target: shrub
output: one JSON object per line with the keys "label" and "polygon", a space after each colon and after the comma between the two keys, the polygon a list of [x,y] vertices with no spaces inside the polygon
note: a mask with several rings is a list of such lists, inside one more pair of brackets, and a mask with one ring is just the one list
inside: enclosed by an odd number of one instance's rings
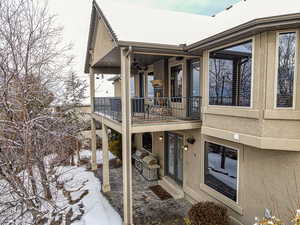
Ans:
{"label": "shrub", "polygon": [[189,210],[188,214],[188,218],[190,221],[191,225],[228,225],[228,220],[227,209],[212,202],[201,202],[196,204]]}

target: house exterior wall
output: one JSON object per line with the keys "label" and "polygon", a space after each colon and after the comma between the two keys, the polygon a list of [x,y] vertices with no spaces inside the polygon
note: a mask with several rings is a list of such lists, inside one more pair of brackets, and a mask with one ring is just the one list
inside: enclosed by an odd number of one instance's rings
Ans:
{"label": "house exterior wall", "polygon": [[[184,152],[183,166],[184,170],[184,179],[182,188],[186,198],[193,202],[210,200],[222,204],[228,208],[232,224],[253,224],[255,216],[263,217],[264,208],[269,208],[280,215],[281,219],[288,222],[292,216],[289,210],[297,210],[299,197],[297,187],[300,178],[296,171],[300,170],[300,123],[299,113],[300,101],[299,95],[300,89],[296,88],[296,98],[295,107],[291,109],[275,109],[274,105],[275,99],[276,53],[277,49],[276,42],[276,31],[259,33],[252,37],[254,42],[254,53],[252,91],[252,107],[209,106],[208,101],[208,56],[209,50],[205,51],[201,59],[203,80],[201,89],[204,102],[202,106],[203,118],[203,124],[202,129],[173,132],[183,135],[185,141],[188,136],[193,136],[197,141],[192,145],[188,143],[188,151]],[[238,149],[239,154],[238,161],[238,203],[233,202],[204,184],[204,141],[208,141]],[[165,176],[165,140],[160,141],[159,137],[164,136],[164,132],[155,132],[153,136],[153,151],[159,158],[161,167],[160,172],[161,177]],[[168,67],[183,62],[183,68],[186,68],[186,60],[176,62],[175,58],[170,58]],[[184,94],[187,90],[187,73],[184,69]],[[235,133],[239,135],[238,141],[234,137]],[[299,79],[295,79],[299,88]],[[296,77],[300,77],[298,69]],[[300,64],[299,57],[296,64]]]}
{"label": "house exterior wall", "polygon": [[[300,178],[296,171],[300,170],[300,152],[280,151],[260,149],[201,134],[201,129],[194,130],[173,132],[184,136],[185,141],[188,136],[193,136],[196,140],[193,145],[184,143],[188,145],[188,151],[184,151],[183,164],[184,179],[182,188],[185,193],[185,197],[192,202],[207,201],[213,201],[223,205],[228,208],[228,211],[231,218],[231,224],[253,224],[255,216],[263,217],[265,207],[271,209],[276,213],[279,212],[283,220],[288,221],[291,217],[289,209],[297,209],[297,199],[299,199],[296,189]],[[239,150],[239,173],[238,192],[239,200],[238,204],[234,203],[204,184],[203,180],[204,154],[204,141],[210,141],[215,143],[232,147]],[[164,132],[153,133],[153,153],[157,155],[161,166],[160,173],[161,178],[165,175],[165,139],[160,142],[159,137],[164,135]]]}

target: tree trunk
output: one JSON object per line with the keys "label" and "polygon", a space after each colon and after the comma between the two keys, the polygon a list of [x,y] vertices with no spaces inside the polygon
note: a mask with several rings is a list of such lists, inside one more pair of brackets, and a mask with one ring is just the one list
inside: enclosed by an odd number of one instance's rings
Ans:
{"label": "tree trunk", "polygon": [[46,169],[43,161],[39,161],[38,163],[38,167],[41,178],[43,190],[44,194],[46,199],[51,200],[52,198],[52,194],[49,187],[49,183],[48,181]]}

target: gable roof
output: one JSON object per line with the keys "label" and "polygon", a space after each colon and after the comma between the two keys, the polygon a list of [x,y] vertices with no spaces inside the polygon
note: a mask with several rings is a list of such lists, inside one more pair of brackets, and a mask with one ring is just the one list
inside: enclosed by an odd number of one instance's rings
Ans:
{"label": "gable roof", "polygon": [[[96,0],[97,4],[105,17],[116,36],[118,40],[123,41],[166,44],[173,45],[177,45],[195,42],[205,35],[209,30],[207,25],[213,21],[213,17],[187,13],[141,7],[141,6],[127,4],[115,3],[105,0]],[[207,28],[204,30],[198,28],[200,27],[205,27]]]}
{"label": "gable roof", "polygon": [[165,10],[147,8],[135,5],[117,3],[107,0],[96,0],[97,4],[113,30],[118,40],[123,41],[177,45],[184,44],[189,45],[209,37],[256,19],[289,14],[300,13],[300,0],[242,0],[220,13],[214,16],[206,16],[197,14],[177,12]]}
{"label": "gable roof", "polygon": [[[96,14],[104,21],[108,31],[111,35],[116,44],[123,43],[149,44],[149,46],[167,45],[162,48],[175,48],[181,51],[192,51],[200,47],[206,47],[223,38],[231,38],[231,35],[237,35],[238,31],[248,32],[248,29],[264,29],[264,25],[267,24],[265,18],[276,18],[270,22],[273,26],[277,26],[275,22],[282,20],[285,21],[289,20],[291,24],[296,22],[298,28],[300,24],[300,0],[242,0],[218,14],[214,16],[205,16],[197,14],[186,13],[164,10],[147,8],[135,5],[115,3],[110,0],[94,0],[86,62],[86,66],[85,71],[88,72],[89,50],[91,45],[96,18]],[[293,16],[291,20],[287,15]]]}

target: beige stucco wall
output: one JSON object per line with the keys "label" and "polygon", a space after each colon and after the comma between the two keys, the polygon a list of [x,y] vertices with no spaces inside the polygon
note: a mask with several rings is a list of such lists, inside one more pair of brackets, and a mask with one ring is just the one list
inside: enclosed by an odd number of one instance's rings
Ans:
{"label": "beige stucco wall", "polygon": [[113,39],[107,29],[103,21],[104,20],[98,20],[98,23],[96,27],[96,31],[94,47],[92,57],[92,65],[96,64],[96,63],[110,52],[115,46]]}
{"label": "beige stucco wall", "polygon": [[[197,141],[192,145],[188,143],[188,151],[184,151],[184,176],[183,189],[187,198],[193,202],[209,200],[214,201],[228,208],[230,217],[231,216],[243,224],[253,224],[255,216],[263,216],[265,207],[271,209],[275,212],[280,212],[280,217],[287,222],[290,218],[288,213],[291,208],[295,210],[297,208],[296,204],[296,200],[300,198],[297,194],[295,186],[299,185],[300,176],[297,172],[300,168],[300,153],[296,152],[278,151],[259,149],[216,138],[201,135],[201,129],[187,131],[175,132],[184,136],[184,139],[192,135]],[[239,202],[236,204],[210,189],[209,187],[203,187],[203,165],[204,141],[209,141],[235,148],[239,150],[239,169],[238,194]],[[154,151],[159,157],[161,167],[160,175],[164,177],[164,140],[160,142],[159,137],[165,134],[162,132],[153,133],[153,147]]]}

